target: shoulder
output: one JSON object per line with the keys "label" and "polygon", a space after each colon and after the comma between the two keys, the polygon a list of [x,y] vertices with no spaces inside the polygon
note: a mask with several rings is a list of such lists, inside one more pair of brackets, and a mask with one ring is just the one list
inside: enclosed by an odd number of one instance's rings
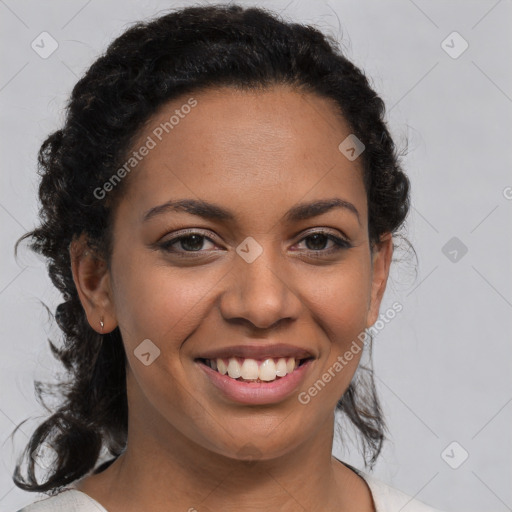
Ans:
{"label": "shoulder", "polygon": [[75,489],[65,489],[55,496],[44,498],[29,505],[16,512],[107,512],[102,506],[87,495]]}
{"label": "shoulder", "polygon": [[365,473],[359,470],[360,476],[365,479],[371,491],[377,512],[396,512],[400,511],[415,512],[442,512],[433,508],[397,489],[390,486],[371,475]]}

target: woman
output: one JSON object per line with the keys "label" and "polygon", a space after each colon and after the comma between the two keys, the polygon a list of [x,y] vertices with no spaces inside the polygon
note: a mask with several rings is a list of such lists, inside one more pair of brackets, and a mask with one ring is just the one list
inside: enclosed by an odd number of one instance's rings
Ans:
{"label": "woman", "polygon": [[[227,6],[189,7],[134,26],[114,41],[73,89],[64,127],[51,135],[40,149],[42,224],[23,238],[32,238],[32,248],[48,258],[50,276],[65,298],[56,311],[56,319],[65,336],[65,346],[56,353],[71,375],[60,408],[36,430],[24,454],[31,454],[26,480],[17,465],[13,480],[21,488],[52,495],[21,510],[25,512],[62,510],[124,512],[144,510],[387,511],[429,511],[433,509],[332,456],[335,410],[343,412],[361,435],[366,463],[372,467],[381,451],[385,427],[370,370],[359,365],[369,327],[376,323],[391,264],[394,237],[409,211],[409,182],[401,169],[383,117],[385,108],[361,71],[340,54],[334,43],[312,27],[286,23],[262,9]],[[52,446],[57,456],[44,483],[38,483],[33,467],[42,446]],[[99,465],[103,448],[112,458]]]}

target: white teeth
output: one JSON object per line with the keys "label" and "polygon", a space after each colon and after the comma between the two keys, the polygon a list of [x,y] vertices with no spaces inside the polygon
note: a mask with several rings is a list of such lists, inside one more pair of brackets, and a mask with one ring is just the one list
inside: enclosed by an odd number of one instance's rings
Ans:
{"label": "white teeth", "polygon": [[234,379],[242,378],[242,379],[252,381],[258,380],[266,382],[274,381],[277,377],[281,378],[293,372],[299,363],[293,357],[287,358],[282,357],[276,360],[269,358],[261,362],[251,358],[246,358],[242,360],[242,364],[240,364],[239,358],[230,357],[226,366],[226,360],[219,358],[215,360],[208,360],[209,366],[223,375],[227,375]]}
{"label": "white teeth", "polygon": [[233,378],[235,379],[240,377],[241,375],[241,367],[237,360],[234,358],[230,358],[228,363],[227,370],[229,377]]}
{"label": "white teeth", "polygon": [[277,363],[276,366],[276,375],[280,377],[284,377],[287,373],[287,368],[286,359],[284,358],[280,358]]}
{"label": "white teeth", "polygon": [[241,375],[243,379],[250,380],[255,380],[259,377],[259,373],[258,364],[256,360],[252,359],[245,359],[241,367]]}
{"label": "white teeth", "polygon": [[259,366],[259,376],[260,380],[265,381],[272,381],[276,379],[276,367],[275,363],[273,359],[267,359]]}
{"label": "white teeth", "polygon": [[226,375],[227,371],[227,367],[225,363],[222,359],[217,359],[216,362],[217,367],[217,371],[223,375]]}

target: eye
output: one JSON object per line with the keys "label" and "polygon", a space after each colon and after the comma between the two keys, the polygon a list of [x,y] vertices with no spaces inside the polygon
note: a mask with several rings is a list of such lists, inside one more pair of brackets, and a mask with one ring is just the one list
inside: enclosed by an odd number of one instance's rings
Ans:
{"label": "eye", "polygon": [[[179,235],[159,243],[158,247],[167,252],[178,256],[191,257],[198,257],[207,253],[209,249],[217,247],[212,240],[201,232],[193,231],[189,231],[184,234]],[[302,238],[299,244],[305,243],[306,247],[306,251],[312,252],[316,255],[325,255],[335,253],[353,246],[346,240],[326,231],[317,231]],[[204,245],[206,241],[214,246],[210,248],[205,248]],[[331,242],[331,247],[325,248]]]}
{"label": "eye", "polygon": [[[318,231],[308,235],[302,239],[299,243],[305,242],[307,251],[309,250],[315,253],[326,254],[331,254],[353,246],[346,240],[332,234],[332,233],[324,231]],[[331,241],[333,245],[326,250],[325,247]]]}
{"label": "eye", "polygon": [[[204,245],[205,241],[208,241],[215,246],[211,240],[203,234],[199,232],[188,232],[185,234],[180,236],[176,236],[159,244],[159,247],[165,251],[180,255],[187,255],[196,256],[192,253],[204,253]],[[179,248],[181,245],[181,251]]]}

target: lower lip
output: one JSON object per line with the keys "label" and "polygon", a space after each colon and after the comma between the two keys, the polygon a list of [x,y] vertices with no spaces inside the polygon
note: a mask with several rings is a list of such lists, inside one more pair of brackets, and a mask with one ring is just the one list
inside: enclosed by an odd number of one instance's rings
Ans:
{"label": "lower lip", "polygon": [[277,403],[287,398],[297,389],[304,379],[307,371],[314,360],[310,359],[300,366],[295,369],[292,373],[267,383],[245,382],[233,379],[226,375],[223,375],[201,362],[195,361],[210,380],[212,384],[222,392],[230,400],[245,404],[268,404]]}

